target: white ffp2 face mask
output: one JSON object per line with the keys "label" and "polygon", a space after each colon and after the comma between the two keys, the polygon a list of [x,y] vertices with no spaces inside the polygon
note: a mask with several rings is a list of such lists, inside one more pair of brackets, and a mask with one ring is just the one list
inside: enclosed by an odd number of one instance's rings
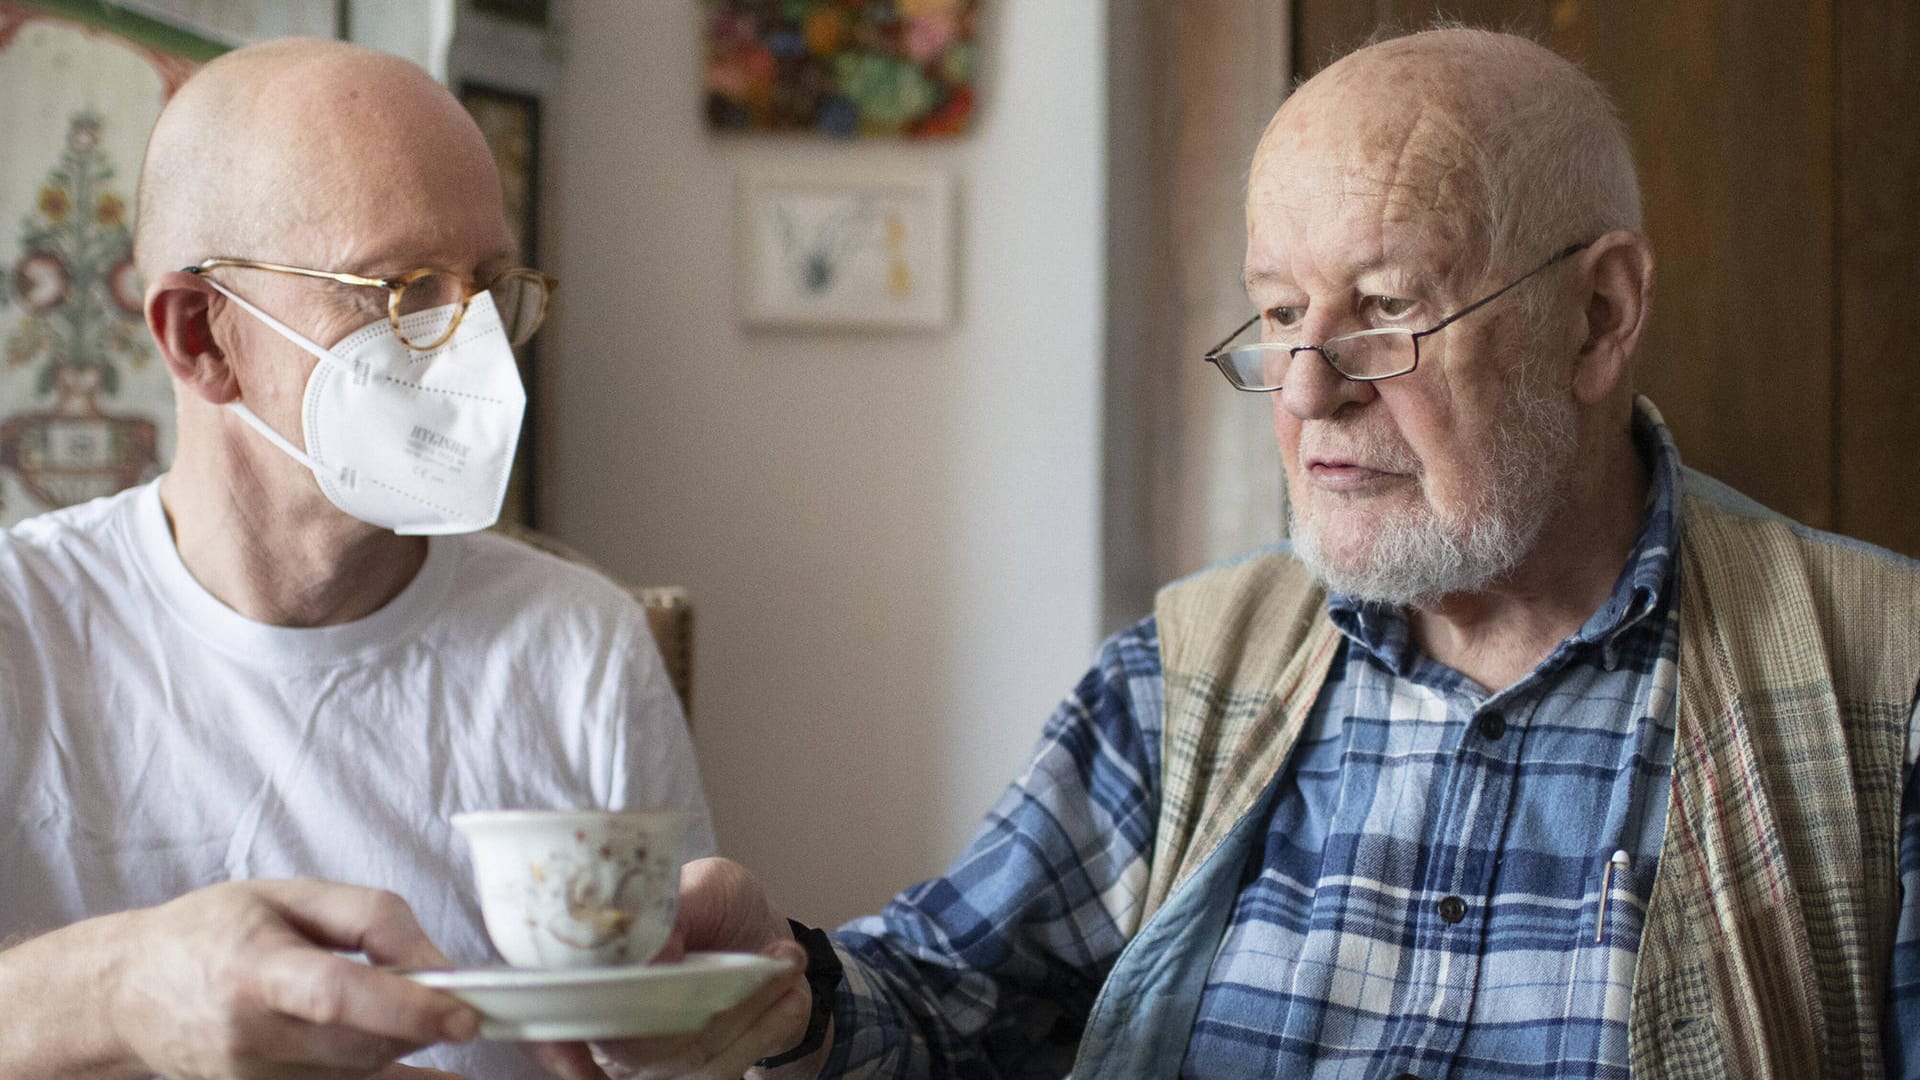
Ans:
{"label": "white ffp2 face mask", "polygon": [[[324,495],[340,510],[364,522],[408,535],[461,533],[485,529],[498,520],[525,410],[526,396],[507,336],[488,292],[475,294],[452,338],[429,352],[415,352],[406,346],[385,317],[350,334],[330,349],[323,348],[212,280],[209,284],[319,361],[306,383],[302,410],[304,451],[272,429],[240,401],[229,405],[248,425],[312,471]],[[453,317],[454,305],[402,317],[411,337],[428,340]]]}

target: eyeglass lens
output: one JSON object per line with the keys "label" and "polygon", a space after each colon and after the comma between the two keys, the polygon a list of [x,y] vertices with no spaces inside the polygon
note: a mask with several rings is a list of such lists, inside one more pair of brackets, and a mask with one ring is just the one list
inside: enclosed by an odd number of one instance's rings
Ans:
{"label": "eyeglass lens", "polygon": [[458,313],[453,324],[443,319],[420,320],[408,317],[460,304],[466,299],[465,284],[459,276],[450,272],[430,272],[422,275],[399,286],[393,309],[399,318],[397,329],[402,341],[411,348],[423,350],[436,347],[450,338],[457,324]]}
{"label": "eyeglass lens", "polygon": [[[489,286],[489,292],[510,343],[517,346],[528,341],[544,319],[547,301],[547,284],[540,276],[531,272],[509,271]],[[400,318],[464,302],[467,296],[465,280],[452,272],[436,271],[417,277],[400,288],[397,310]],[[433,347],[448,337],[449,328],[440,324],[409,334],[413,327],[402,321],[402,338],[413,348]],[[426,340],[410,340],[412,336]]]}
{"label": "eyeglass lens", "polygon": [[423,275],[401,286],[396,309],[402,318],[465,300],[465,285],[459,275],[448,272],[431,272]]}
{"label": "eyeglass lens", "polygon": [[[1413,367],[1415,343],[1410,333],[1396,332],[1381,334],[1365,334],[1329,339],[1317,349],[1339,372],[1351,378],[1362,379],[1380,378],[1399,373]],[[1281,387],[1297,347],[1278,343],[1266,343],[1229,349],[1221,354],[1235,383],[1249,389],[1277,389]]]}
{"label": "eyeglass lens", "polygon": [[490,293],[510,342],[516,346],[525,343],[544,321],[548,297],[548,290],[545,280],[530,272],[513,271],[505,274],[490,286]]}
{"label": "eyeglass lens", "polygon": [[1396,373],[1412,366],[1414,361],[1414,339],[1409,332],[1393,331],[1386,333],[1359,334],[1331,339],[1322,346],[1322,351],[1333,365],[1347,375],[1357,378],[1371,378]]}

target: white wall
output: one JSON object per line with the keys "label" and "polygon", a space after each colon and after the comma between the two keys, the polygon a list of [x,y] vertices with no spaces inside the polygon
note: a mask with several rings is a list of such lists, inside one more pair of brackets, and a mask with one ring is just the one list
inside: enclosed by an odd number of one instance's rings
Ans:
{"label": "white wall", "polygon": [[[988,0],[984,12],[980,110],[973,133],[941,144],[833,144],[795,138],[713,138],[702,126],[700,13],[694,0],[563,4],[561,80],[546,122],[549,209],[542,261],[563,280],[560,306],[542,342],[545,526],[633,581],[689,585],[697,602],[695,733],[724,851],[757,868],[796,916],[829,923],[875,908],[901,886],[942,869],[1019,766],[1052,708],[1083,671],[1097,645],[1106,0]],[[959,317],[949,330],[903,336],[775,333],[742,329],[735,304],[733,187],[743,166],[926,163],[951,172],[960,190]]]}
{"label": "white wall", "polygon": [[453,33],[456,14],[454,0],[347,0],[346,13],[350,39],[355,43],[401,56],[419,65],[444,82],[448,76],[447,55]]}

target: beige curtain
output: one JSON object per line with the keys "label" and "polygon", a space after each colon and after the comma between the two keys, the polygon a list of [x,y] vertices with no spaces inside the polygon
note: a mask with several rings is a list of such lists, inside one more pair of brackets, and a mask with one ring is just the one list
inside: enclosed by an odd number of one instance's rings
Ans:
{"label": "beige curtain", "polygon": [[1291,73],[1290,17],[1286,0],[1112,0],[1110,11],[1109,218],[1105,486],[1105,620],[1110,630],[1147,612],[1157,586],[1235,553],[1274,541],[1282,533],[1284,493],[1267,398],[1233,391],[1199,356],[1251,313],[1239,279],[1244,254],[1244,174],[1259,134],[1288,89]]}

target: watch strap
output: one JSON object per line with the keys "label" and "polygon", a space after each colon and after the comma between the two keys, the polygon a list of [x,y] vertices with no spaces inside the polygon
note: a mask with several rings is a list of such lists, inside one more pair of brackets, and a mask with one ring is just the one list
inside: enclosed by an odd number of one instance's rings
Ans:
{"label": "watch strap", "polygon": [[776,1067],[800,1060],[816,1052],[824,1043],[827,1028],[833,1013],[843,972],[842,965],[825,931],[788,919],[793,938],[805,949],[807,956],[806,978],[811,992],[812,1006],[808,1025],[799,1043],[781,1054],[761,1059],[755,1064],[759,1067]]}

